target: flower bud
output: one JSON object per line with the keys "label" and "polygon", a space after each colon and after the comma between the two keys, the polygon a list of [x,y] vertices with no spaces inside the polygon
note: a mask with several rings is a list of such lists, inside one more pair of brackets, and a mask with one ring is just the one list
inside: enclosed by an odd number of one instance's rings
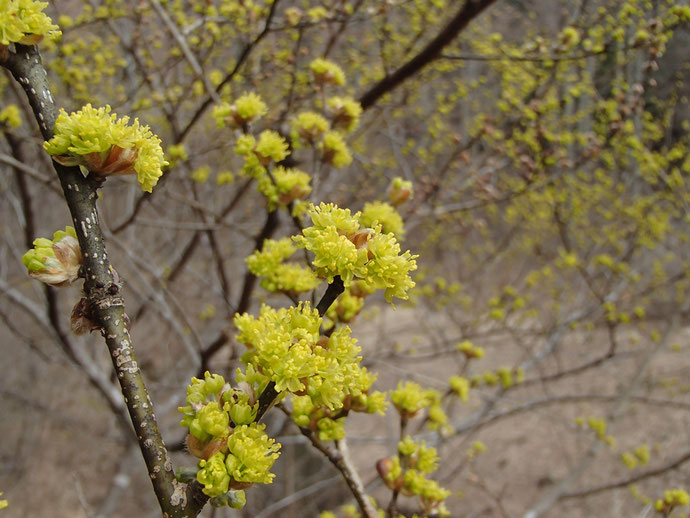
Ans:
{"label": "flower bud", "polygon": [[213,439],[207,442],[202,441],[193,435],[192,434],[188,434],[185,440],[189,453],[198,458],[207,460],[217,453],[222,451],[226,448],[227,442],[227,438],[219,438]]}
{"label": "flower bud", "polygon": [[334,63],[321,58],[318,58],[310,63],[310,68],[314,76],[315,82],[325,85],[326,84],[339,85],[341,86],[345,84],[345,76],[341,68]]}
{"label": "flower bud", "polygon": [[375,235],[375,231],[370,228],[362,228],[347,238],[359,249],[365,246],[370,239]]}
{"label": "flower bud", "polygon": [[388,190],[389,199],[394,206],[398,206],[401,205],[411,198],[413,194],[413,187],[411,181],[406,181],[399,177],[395,177]]}
{"label": "flower bud", "polygon": [[82,256],[74,228],[69,226],[65,230],[55,232],[52,240],[45,238],[39,238],[34,241],[34,248],[26,252],[22,258],[22,262],[27,268],[29,275],[40,281],[53,286],[60,286],[77,280],[82,261]]}
{"label": "flower bud", "polygon": [[401,477],[392,478],[393,472],[395,468],[395,464],[392,458],[386,458],[379,460],[376,464],[376,469],[379,475],[389,489],[399,492],[403,485],[403,481]]}

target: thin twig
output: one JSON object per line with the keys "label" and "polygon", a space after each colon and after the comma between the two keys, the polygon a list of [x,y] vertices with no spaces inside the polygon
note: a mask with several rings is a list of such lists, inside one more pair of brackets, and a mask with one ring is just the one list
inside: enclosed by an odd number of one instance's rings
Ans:
{"label": "thin twig", "polygon": [[[561,499],[571,485],[577,481],[585,470],[594,460],[602,444],[602,440],[596,439],[583,455],[580,460],[561,481],[537,500],[523,516],[523,518],[537,518],[545,513]],[[677,312],[672,318],[662,338],[649,352],[640,364],[631,380],[621,392],[618,401],[607,417],[607,421],[612,422],[618,418],[629,401],[633,391],[638,387],[648,366],[658,353],[666,347],[672,333],[676,328],[679,319]]]}
{"label": "thin twig", "polygon": [[[216,93],[220,93],[225,85],[229,83],[233,79],[252,51],[258,44],[269,32],[272,20],[274,16],[280,0],[274,0],[271,6],[262,30],[256,37],[243,48],[233,68],[223,79],[218,85],[215,90]],[[186,136],[201,117],[214,101],[214,97],[208,96],[196,110],[187,124],[180,133],[176,143],[183,141]]]}
{"label": "thin twig", "polygon": [[594,487],[587,488],[577,491],[562,494],[560,497],[561,500],[570,499],[578,499],[590,496],[610,490],[624,488],[646,479],[658,476],[680,467],[685,463],[690,461],[690,449],[672,461],[666,464],[656,468],[647,470],[643,472],[628,478]]}
{"label": "thin twig", "polygon": [[192,68],[198,80],[202,81],[205,89],[210,98],[213,102],[220,103],[220,97],[204,73],[196,57],[188,46],[185,38],[158,0],[149,0],[149,4],[153,7],[163,21],[182,51],[186,59]]}

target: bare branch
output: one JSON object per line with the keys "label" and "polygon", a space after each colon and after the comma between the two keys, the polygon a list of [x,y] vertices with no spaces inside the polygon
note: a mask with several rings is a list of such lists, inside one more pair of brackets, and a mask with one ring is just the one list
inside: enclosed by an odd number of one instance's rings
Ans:
{"label": "bare branch", "polygon": [[382,96],[391,91],[418,72],[439,56],[443,48],[450,44],[465,27],[478,15],[497,0],[466,0],[463,6],[434,39],[429,42],[423,49],[391,74],[385,77],[360,96],[359,101],[363,109],[368,109],[378,101]]}
{"label": "bare branch", "polygon": [[560,500],[571,499],[577,499],[590,496],[610,490],[624,488],[630,485],[646,479],[658,476],[680,467],[685,463],[690,461],[690,449],[672,461],[659,467],[648,470],[631,477],[599,486],[588,488],[582,490],[566,493],[560,496]]}

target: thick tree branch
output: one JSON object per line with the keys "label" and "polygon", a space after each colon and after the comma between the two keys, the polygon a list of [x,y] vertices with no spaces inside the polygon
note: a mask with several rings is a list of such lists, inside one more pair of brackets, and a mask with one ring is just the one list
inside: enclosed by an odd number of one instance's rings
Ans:
{"label": "thick tree branch", "polygon": [[450,44],[463,29],[478,15],[497,0],[467,0],[463,6],[434,39],[429,42],[421,51],[392,73],[386,76],[359,97],[359,101],[364,110],[370,108],[380,97],[389,92],[414,75],[439,56],[443,48]]}
{"label": "thick tree branch", "polygon": [[[97,193],[100,183],[91,176],[85,178],[77,167],[67,167],[54,163],[71,214],[83,255],[84,291],[95,322],[100,326],[111,356],[113,364],[156,495],[164,515],[170,518],[192,516],[198,514],[193,505],[188,506],[188,488],[175,479],[172,466],[158,427],[150,399],[137,363],[130,337],[126,327],[123,301],[120,292],[120,287],[113,279],[96,207]],[[4,64],[23,88],[27,96],[44,139],[52,138],[54,124],[58,114],[39,52],[35,46],[16,45],[16,52],[10,53]]]}

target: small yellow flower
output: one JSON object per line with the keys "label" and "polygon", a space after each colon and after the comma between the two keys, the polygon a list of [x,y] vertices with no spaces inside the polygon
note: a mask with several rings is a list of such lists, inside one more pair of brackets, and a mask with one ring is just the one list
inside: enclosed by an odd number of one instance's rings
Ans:
{"label": "small yellow flower", "polygon": [[20,127],[22,123],[21,115],[18,107],[14,104],[10,104],[0,112],[0,124],[7,124],[7,126],[11,128],[15,128]]}
{"label": "small yellow flower", "polygon": [[217,122],[219,128],[223,128],[226,124],[232,128],[243,128],[249,123],[261,117],[266,114],[268,110],[266,105],[258,94],[252,92],[248,93],[245,92],[241,97],[237,98],[233,104],[224,103],[214,108],[213,115]]}

